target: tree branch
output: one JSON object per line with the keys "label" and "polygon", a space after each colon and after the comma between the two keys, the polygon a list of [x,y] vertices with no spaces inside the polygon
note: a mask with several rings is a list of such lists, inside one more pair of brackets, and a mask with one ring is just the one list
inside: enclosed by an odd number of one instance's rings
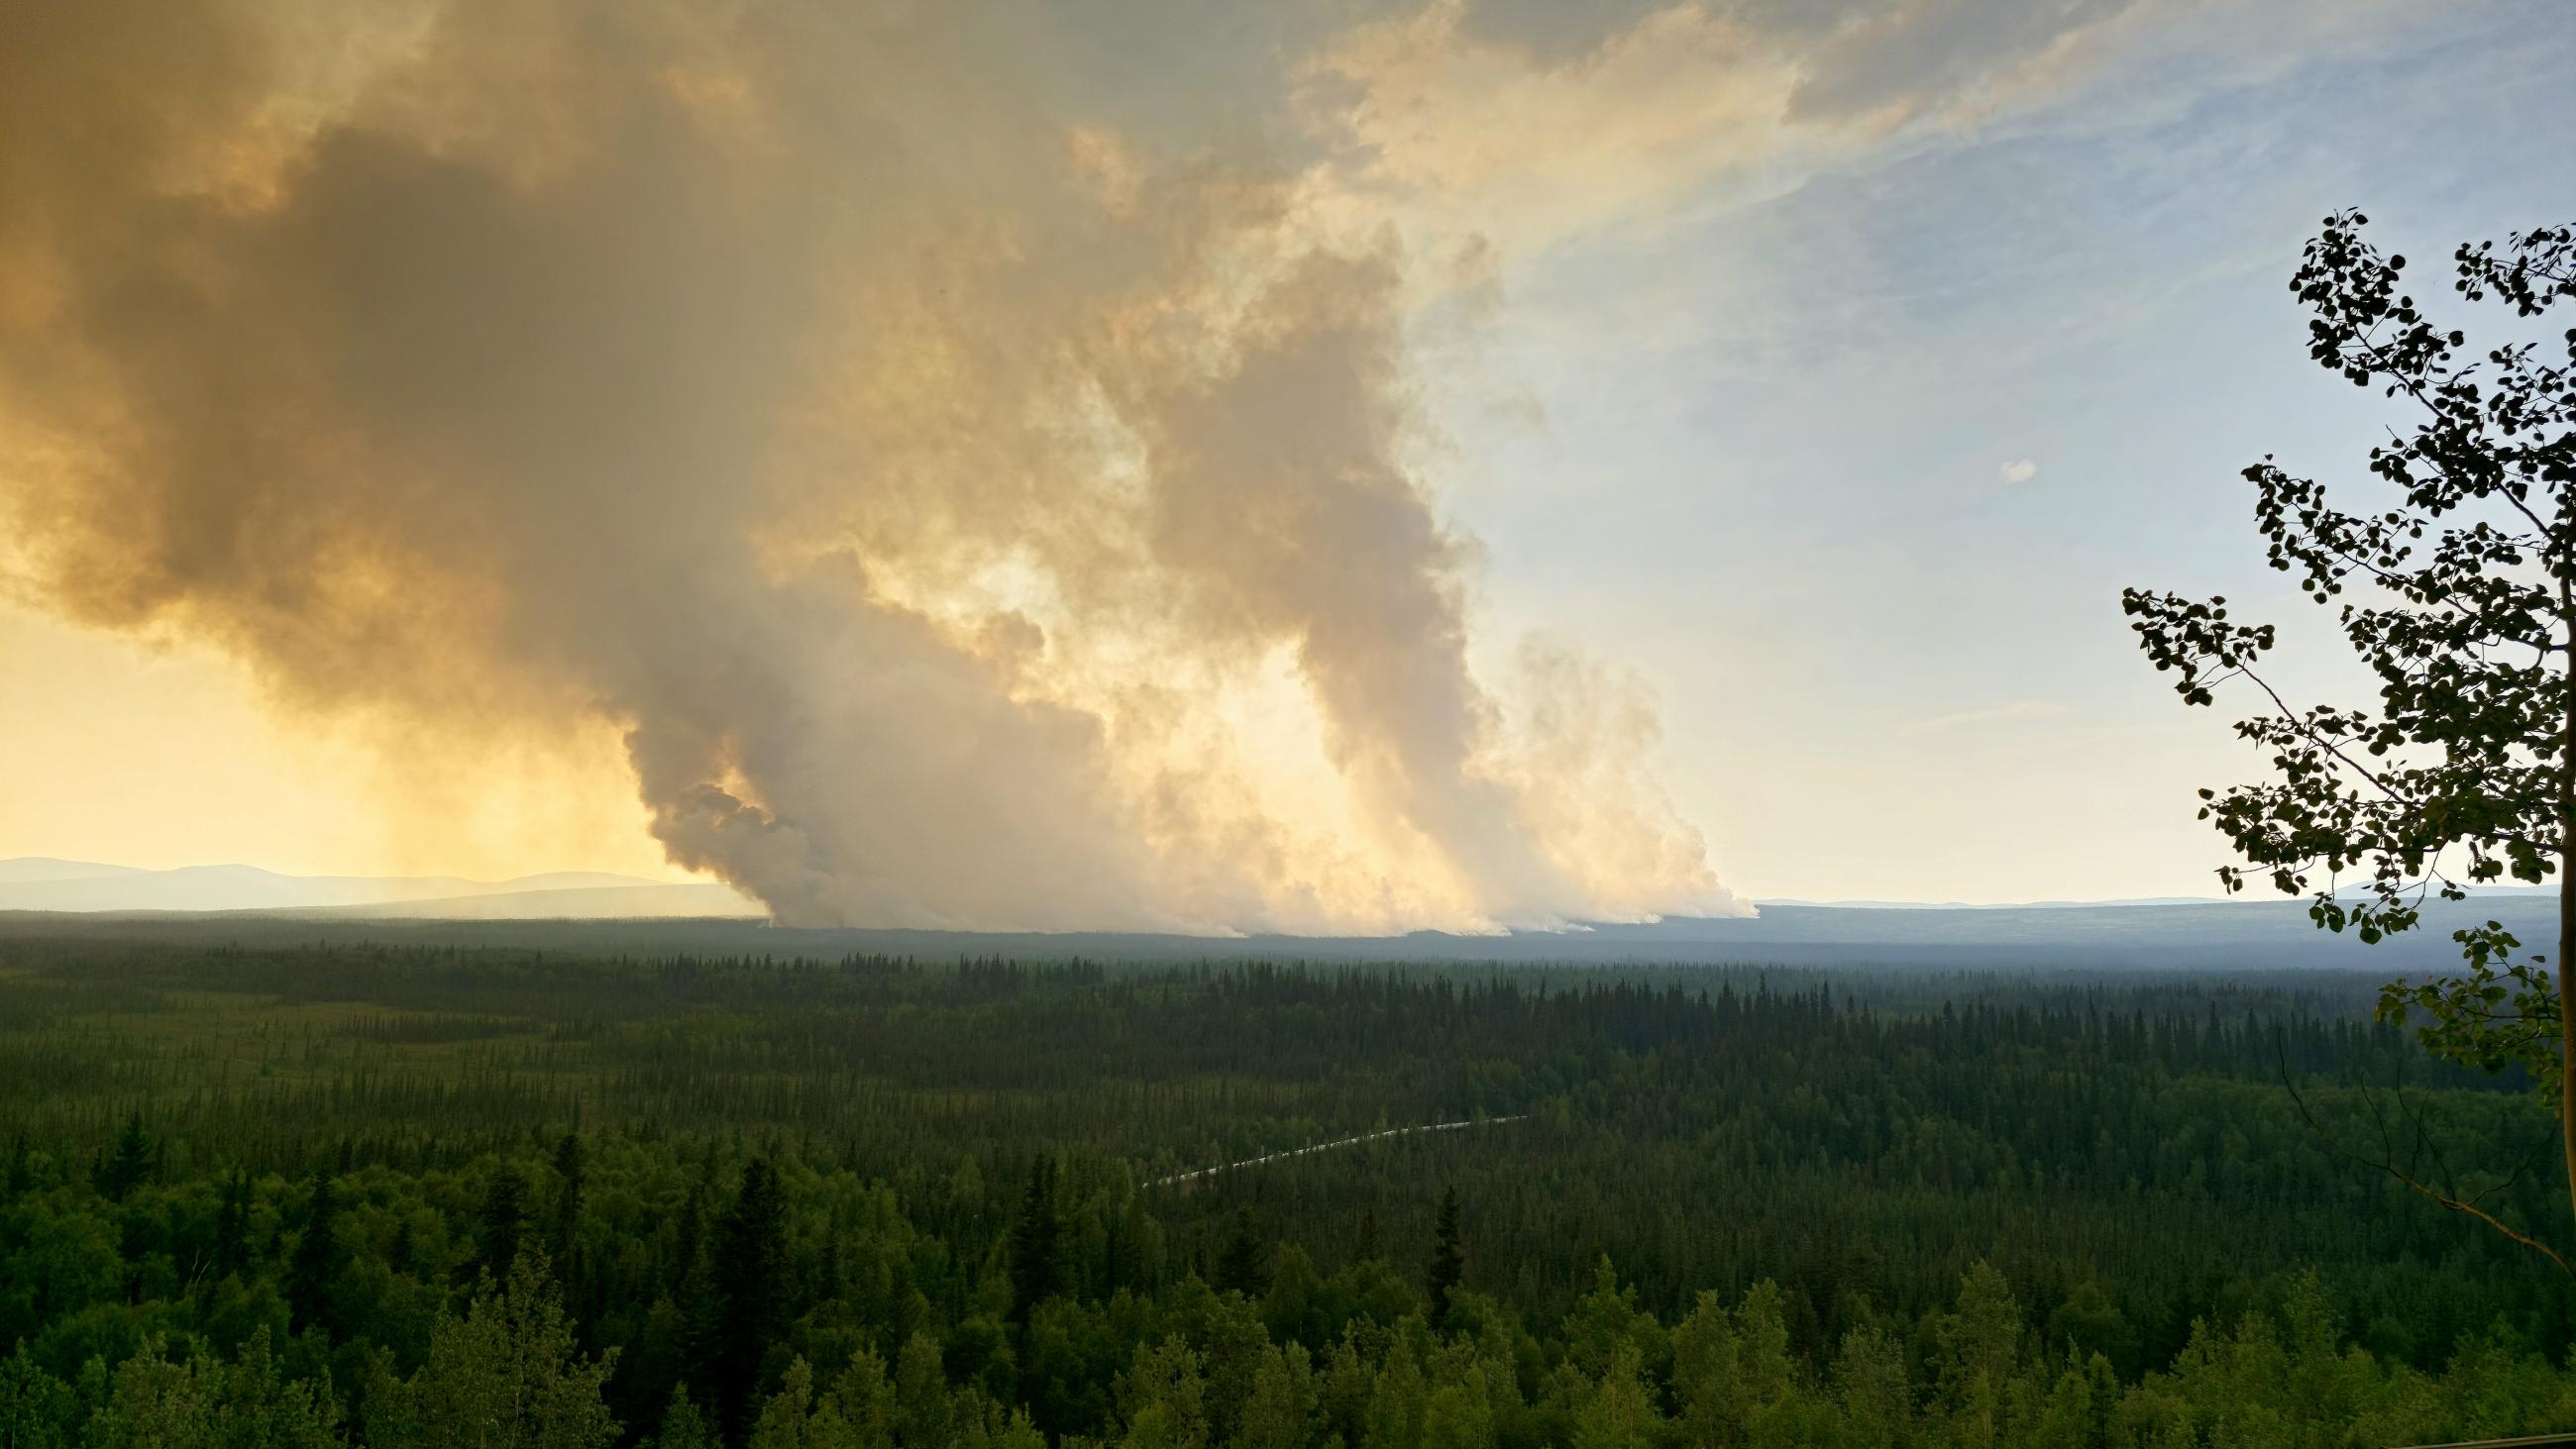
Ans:
{"label": "tree branch", "polygon": [[2391,1162],[2375,1161],[2344,1147],[2322,1128],[2294,1085],[2286,1064],[2286,1048],[2276,1027],[2276,1051],[2282,1084],[2308,1127],[2329,1149],[2362,1165],[2381,1171],[2415,1192],[2445,1208],[2473,1217],[2507,1238],[2548,1258],[2572,1282],[2576,1282],[2576,1270],[2563,1255],[2543,1242],[2517,1230],[2475,1204],[2444,1193],[2404,1172]]}

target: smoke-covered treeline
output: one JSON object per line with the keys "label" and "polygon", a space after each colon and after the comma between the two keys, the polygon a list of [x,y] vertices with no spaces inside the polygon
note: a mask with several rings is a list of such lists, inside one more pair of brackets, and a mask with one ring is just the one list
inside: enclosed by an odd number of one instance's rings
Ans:
{"label": "smoke-covered treeline", "polygon": [[[905,1446],[1033,1432],[1143,1442],[1177,1414],[1176,1442],[1568,1443],[1622,1414],[1641,1442],[2054,1442],[2069,1414],[2115,1444],[2285,1414],[2430,1438],[2563,1416],[2567,1298],[2510,1245],[2333,1155],[2278,1086],[2284,1062],[2329,1131],[2366,1131],[2365,1085],[2434,1115],[2456,1160],[2509,1166],[2549,1127],[2516,1082],[2422,1075],[2413,1046],[2358,1014],[2356,984],[2333,979],[2066,981],[1643,970],[1603,974],[616,958],[433,946],[237,950],[95,939],[12,941],[0,978],[0,1130],[9,1144],[0,1261],[10,1412],[74,1422],[181,1383],[270,1405],[301,1383],[367,1442],[406,1442],[403,1417],[507,1360],[614,1352],[591,1398],[635,1436],[696,1443],[665,1422],[683,1382],[709,1433],[749,1443],[763,1417],[860,1417]],[[1187,1190],[1149,1186],[1161,1174],[1385,1126],[1469,1116],[1521,1119],[1282,1161]],[[1443,1190],[1455,1191],[1465,1271],[1454,1311],[1437,1316],[1427,1278]],[[2560,1228],[2548,1193],[2509,1188],[2495,1205]],[[540,1298],[570,1316],[556,1354]]]}

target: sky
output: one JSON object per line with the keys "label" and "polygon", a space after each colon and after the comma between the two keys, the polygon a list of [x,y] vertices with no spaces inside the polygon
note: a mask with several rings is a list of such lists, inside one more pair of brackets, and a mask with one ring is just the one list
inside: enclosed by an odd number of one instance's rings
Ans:
{"label": "sky", "polygon": [[[0,855],[490,877],[574,867],[734,881],[792,923],[1387,931],[1741,911],[1763,898],[2012,901],[2209,893],[2222,850],[2191,795],[2255,771],[2218,711],[2184,710],[2140,659],[2117,608],[2123,584],[2219,592],[2295,627],[2302,611],[2262,564],[2240,468],[2269,452],[2320,477],[2352,477],[2386,413],[2309,363],[2287,276],[2326,212],[2352,205],[2430,273],[2456,242],[2576,218],[2576,15],[2561,4],[2143,0],[1569,5],[1497,0],[1272,5],[227,5],[0,6],[0,765]],[[2296,684],[2348,697],[2353,682],[2313,624],[2290,630]]]}

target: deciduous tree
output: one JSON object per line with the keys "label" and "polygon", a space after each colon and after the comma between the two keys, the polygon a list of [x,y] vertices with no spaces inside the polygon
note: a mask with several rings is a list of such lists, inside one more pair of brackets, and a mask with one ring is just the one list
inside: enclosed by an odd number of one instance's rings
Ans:
{"label": "deciduous tree", "polygon": [[[2571,1203],[2576,1187],[2576,1019],[2560,1009],[2576,979],[2576,698],[2568,663],[2576,634],[2576,328],[2545,344],[2532,335],[2472,351],[2464,331],[2437,325],[2405,286],[2406,260],[2364,240],[2365,216],[2348,210],[2327,217],[2290,283],[2309,315],[2309,356],[2322,367],[2392,400],[2405,421],[2369,452],[2370,496],[2359,504],[2268,457],[2245,469],[2269,562],[2334,614],[2345,641],[2377,681],[2375,705],[2295,705],[2271,665],[2275,626],[2238,619],[2225,601],[2130,588],[2123,601],[2146,652],[2188,705],[2211,705],[2222,686],[2242,682],[2258,706],[2235,730],[2270,756],[2270,779],[2201,794],[2203,810],[2242,859],[2218,872],[2230,892],[2257,878],[2310,901],[2316,923],[2372,942],[2417,926],[2428,895],[2458,901],[2476,884],[2558,878],[2561,908],[2555,952],[2533,952],[2495,921],[2457,931],[2464,971],[2387,987],[2380,1010],[2391,1020],[2422,1012],[2424,1044],[2449,1059],[2530,1069],[2559,1113]],[[2519,329],[2576,294],[2576,228],[2562,225],[2456,249],[2452,289],[2467,301],[2495,300],[2517,313]],[[2512,1232],[2472,1202],[2418,1181],[2426,1193]]]}
{"label": "deciduous tree", "polygon": [[396,1449],[605,1449],[616,1441],[620,1427],[602,1397],[614,1351],[593,1360],[581,1356],[541,1250],[523,1248],[506,1283],[485,1286],[462,1318],[448,1319],[433,1333],[425,1365],[393,1391],[369,1442]]}

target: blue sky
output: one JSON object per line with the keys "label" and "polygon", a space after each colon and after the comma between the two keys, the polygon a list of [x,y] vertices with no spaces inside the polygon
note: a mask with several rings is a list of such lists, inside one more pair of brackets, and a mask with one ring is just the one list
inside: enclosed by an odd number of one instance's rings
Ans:
{"label": "blue sky", "polygon": [[[2302,610],[2263,566],[2239,469],[2268,450],[2321,477],[2353,476],[2387,409],[2307,363],[2302,318],[2283,284],[2328,209],[2363,206],[2380,241],[2413,257],[2433,288],[2454,242],[2546,222],[2576,209],[2576,13],[2559,6],[2463,6],[2314,37],[2313,52],[2250,60],[2188,21],[2165,57],[2122,58],[2027,110],[1987,125],[1898,136],[1761,200],[1675,203],[1668,215],[1568,240],[1508,277],[1509,306],[1482,345],[1485,375],[1513,380],[1545,414],[1538,427],[1453,399],[1450,425],[1469,441],[1457,507],[1489,548],[1492,606],[1513,624],[1571,631],[1640,669],[1663,698],[1671,785],[1729,882],[1754,895],[1996,900],[2208,892],[2222,844],[2192,819],[2191,789],[2246,772],[2221,712],[2183,710],[2136,654],[2116,604],[2127,583],[2225,593],[2295,626]],[[2295,678],[2342,686],[2330,639],[2309,636]]]}

